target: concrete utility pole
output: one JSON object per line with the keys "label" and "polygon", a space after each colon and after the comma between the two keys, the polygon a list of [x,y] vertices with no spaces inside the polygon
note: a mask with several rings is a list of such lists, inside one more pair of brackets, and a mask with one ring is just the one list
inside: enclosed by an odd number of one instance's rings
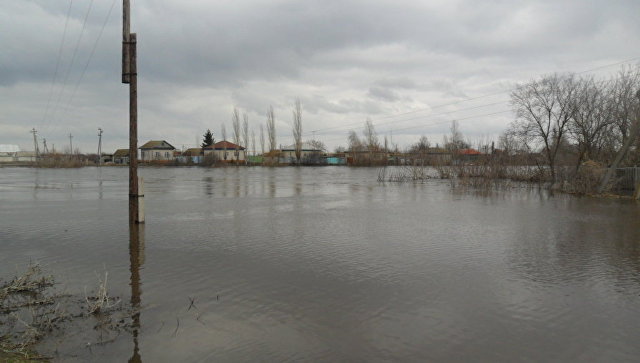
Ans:
{"label": "concrete utility pole", "polygon": [[99,143],[98,144],[98,165],[101,166],[101,138],[103,131],[101,128],[98,128]]}
{"label": "concrete utility pole", "polygon": [[[607,186],[611,177],[626,154],[630,147],[633,142],[637,139],[640,129],[640,115],[636,115],[636,119],[631,128],[629,136],[619,151],[616,157],[604,176],[598,189],[598,193],[602,193]],[[640,100],[640,89],[636,93],[636,97]]]}
{"label": "concrete utility pole", "polygon": [[46,142],[46,140],[47,139],[43,138],[43,154],[45,155],[49,153]]}
{"label": "concrete utility pole", "polygon": [[38,160],[39,156],[39,152],[37,140],[36,134],[37,132],[35,128],[34,128],[30,131],[33,135],[34,143],[34,149],[36,156],[36,161]]}
{"label": "concrete utility pole", "polygon": [[136,34],[130,32],[130,0],[123,0],[123,18],[122,61],[122,83],[129,84],[129,113],[130,117],[129,138],[129,211],[130,223],[144,223],[144,210],[142,186],[142,179],[139,180],[137,174],[137,58],[137,39]]}

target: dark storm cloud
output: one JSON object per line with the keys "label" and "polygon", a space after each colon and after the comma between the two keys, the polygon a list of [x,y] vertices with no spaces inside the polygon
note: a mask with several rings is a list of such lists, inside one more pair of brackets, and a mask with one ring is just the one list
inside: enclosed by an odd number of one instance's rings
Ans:
{"label": "dark storm cloud", "polygon": [[[230,110],[236,105],[248,113],[253,122],[263,121],[267,106],[275,106],[283,139],[287,137],[293,99],[303,100],[306,130],[343,125],[371,116],[375,117],[422,109],[426,118],[433,106],[506,89],[515,82],[553,71],[576,71],[637,56],[640,4],[636,1],[391,1],[338,0],[294,1],[263,0],[224,2],[207,1],[133,0],[132,31],[138,33],[139,66],[142,128],[141,137],[163,137],[163,130],[170,130],[175,143],[190,142],[206,127],[218,128],[222,122],[229,123]],[[53,96],[50,91],[69,1],[19,0],[4,2],[0,12],[0,125],[0,143],[11,143],[19,134],[16,124],[28,129],[34,126],[62,130],[79,129],[78,143],[95,137],[89,130],[107,124],[115,136],[126,123],[126,89],[119,84],[121,24],[121,1],[118,0],[82,82],[78,76],[87,62],[112,1],[94,1],[77,52],[74,67],[69,66],[90,1],[74,1]],[[467,127],[475,133],[497,134],[510,116],[506,115],[485,125]],[[53,120],[42,121],[48,98],[63,100],[61,110]],[[424,129],[425,134],[446,132],[446,126]],[[59,91],[69,68],[70,72],[64,92]],[[77,117],[88,117],[79,128]],[[346,132],[338,128],[336,139]],[[414,125],[427,124],[422,119]],[[155,127],[146,129],[145,122]]]}

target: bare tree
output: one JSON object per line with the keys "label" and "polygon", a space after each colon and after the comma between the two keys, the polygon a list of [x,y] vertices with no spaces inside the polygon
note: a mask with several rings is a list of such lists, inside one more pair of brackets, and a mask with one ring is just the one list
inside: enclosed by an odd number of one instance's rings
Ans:
{"label": "bare tree", "polygon": [[300,164],[301,157],[302,143],[302,118],[301,103],[299,99],[296,99],[293,112],[293,131],[294,145],[296,160],[297,164]]}
{"label": "bare tree", "polygon": [[227,136],[226,127],[224,123],[223,123],[221,127],[221,133],[223,141],[223,160],[227,160],[227,150],[226,146],[228,141],[227,140]]}
{"label": "bare tree", "polygon": [[363,147],[363,145],[357,134],[354,130],[350,130],[348,136],[348,141],[349,149],[352,151],[361,151]]}
{"label": "bare tree", "polygon": [[464,141],[463,133],[461,133],[458,121],[453,120],[450,129],[450,134],[444,136],[444,141],[443,139],[445,149],[449,150],[454,152],[458,150],[468,148],[469,144]]}
{"label": "bare tree", "polygon": [[429,149],[430,145],[430,143],[427,137],[423,135],[420,138],[417,142],[410,147],[411,152],[425,152]]}
{"label": "bare tree", "polygon": [[256,146],[255,133],[253,129],[251,131],[251,143],[252,155],[255,156],[256,154]]}
{"label": "bare tree", "polygon": [[526,84],[518,86],[511,94],[511,102],[516,114],[516,119],[512,126],[517,133],[524,139],[541,145],[549,168],[552,182],[556,182],[556,163],[558,152],[565,141],[568,125],[574,113],[574,104],[572,100],[576,91],[576,83],[573,75],[561,76],[554,74],[537,81],[532,81]]}
{"label": "bare tree", "polygon": [[575,95],[572,99],[573,104],[573,113],[571,121],[569,125],[569,135],[576,144],[578,152],[578,157],[576,163],[576,173],[579,169],[581,164],[585,160],[598,158],[604,139],[604,131],[608,129],[614,122],[612,106],[609,95],[611,91],[610,85],[606,83],[602,86],[598,86],[596,82],[592,78],[588,78],[577,81],[578,84]]}
{"label": "bare tree", "polygon": [[232,115],[232,122],[233,132],[235,148],[235,160],[237,161],[239,157],[239,145],[241,142],[241,136],[240,121],[239,112],[237,108],[234,108]]}
{"label": "bare tree", "polygon": [[260,140],[261,150],[261,154],[264,155],[265,151],[265,141],[264,132],[264,128],[262,124],[260,124]]}
{"label": "bare tree", "polygon": [[619,145],[624,144],[630,133],[631,127],[638,112],[638,104],[636,96],[636,92],[640,87],[640,66],[621,68],[612,90],[613,114],[615,118],[615,123],[619,136]]}
{"label": "bare tree", "polygon": [[245,113],[243,113],[243,120],[242,131],[243,145],[245,149],[249,149],[249,126],[248,115]]}
{"label": "bare tree", "polygon": [[359,154],[363,149],[363,144],[354,130],[350,130],[348,136],[348,144],[349,150],[352,155],[352,156],[354,163],[357,163],[359,158]]}
{"label": "bare tree", "polygon": [[315,139],[311,140],[308,143],[312,148],[316,150],[325,151],[327,150],[326,146],[322,141]]}
{"label": "bare tree", "polygon": [[364,142],[369,152],[371,152],[379,150],[380,146],[379,142],[378,137],[371,119],[367,118],[363,132],[364,136]]}
{"label": "bare tree", "polygon": [[508,128],[499,136],[498,143],[498,147],[503,150],[504,154],[511,156],[519,154],[523,154],[529,152],[530,150],[529,146],[524,142],[527,141],[517,135],[512,128]]}
{"label": "bare tree", "polygon": [[271,105],[267,113],[267,130],[269,142],[269,151],[277,150],[276,149],[277,147],[276,143],[276,139],[275,118],[273,108]]}

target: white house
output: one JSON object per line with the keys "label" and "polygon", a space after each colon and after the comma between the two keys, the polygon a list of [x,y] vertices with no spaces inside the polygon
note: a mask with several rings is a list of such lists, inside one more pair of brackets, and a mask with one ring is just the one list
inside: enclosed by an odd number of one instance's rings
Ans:
{"label": "white house", "polygon": [[0,144],[0,162],[12,162],[16,161],[16,155],[20,150],[18,146],[17,145],[5,144]]}
{"label": "white house", "polygon": [[174,151],[177,149],[164,140],[160,140],[154,141],[153,140],[146,143],[138,149],[142,150],[141,151],[141,161],[159,161],[174,160]]}
{"label": "white house", "polygon": [[246,161],[246,151],[244,147],[235,144],[224,140],[211,145],[204,148],[204,157],[212,155],[217,158],[217,160],[230,162],[235,161]]}
{"label": "white house", "polygon": [[[308,142],[303,142],[301,146],[300,157],[300,161],[304,163],[311,162],[317,162],[321,158],[323,154],[323,150],[319,149]],[[291,145],[286,147],[281,148],[280,158],[281,162],[288,163],[292,163],[296,162],[295,145]]]}

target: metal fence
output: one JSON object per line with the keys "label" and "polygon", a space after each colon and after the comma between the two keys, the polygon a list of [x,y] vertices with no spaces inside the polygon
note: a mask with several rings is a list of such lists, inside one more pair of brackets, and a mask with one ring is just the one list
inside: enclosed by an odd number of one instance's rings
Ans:
{"label": "metal fence", "polygon": [[616,169],[616,175],[618,182],[618,188],[625,190],[634,190],[636,186],[640,183],[640,167],[629,167],[627,168],[620,168]]}

